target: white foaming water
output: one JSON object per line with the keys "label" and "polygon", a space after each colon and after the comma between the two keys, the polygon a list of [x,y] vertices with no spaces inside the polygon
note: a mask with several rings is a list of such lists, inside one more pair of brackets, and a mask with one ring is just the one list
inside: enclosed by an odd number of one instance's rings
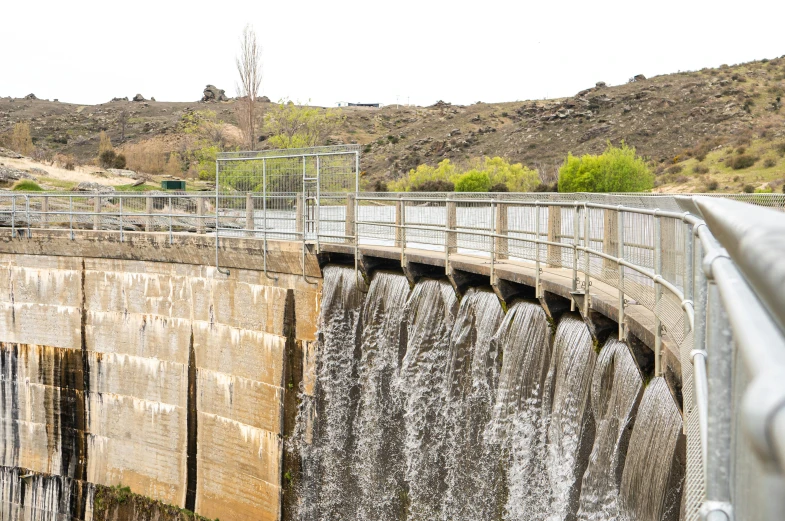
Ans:
{"label": "white foaming water", "polygon": [[642,394],[643,384],[640,372],[626,344],[612,339],[607,341],[598,358],[591,384],[591,403],[596,429],[595,441],[581,487],[580,506],[577,519],[581,521],[604,521],[619,518],[619,490],[628,446],[636,411]]}
{"label": "white foaming water", "polygon": [[621,519],[632,521],[674,521],[679,519],[681,489],[684,475],[683,463],[684,439],[682,433],[682,419],[664,378],[658,376],[650,382],[642,397],[632,434],[622,477],[620,497]]}
{"label": "white foaming water", "polygon": [[405,508],[406,491],[403,446],[404,429],[403,420],[403,404],[395,382],[399,377],[400,365],[406,338],[404,316],[404,307],[409,291],[408,280],[401,274],[381,272],[375,274],[370,286],[363,311],[362,349],[358,373],[360,392],[357,416],[355,420],[356,449],[354,454],[353,471],[356,477],[359,494],[356,519],[366,521],[398,521]]}
{"label": "white foaming water", "polygon": [[504,318],[494,339],[503,355],[503,359],[493,419],[488,428],[488,436],[500,446],[504,459],[501,464],[506,471],[507,498],[504,506],[503,519],[508,520],[542,520],[547,516],[550,502],[549,485],[545,467],[548,412],[543,405],[543,392],[549,365],[551,350],[546,315],[540,306],[527,302],[518,302],[511,307]]}
{"label": "white foaming water", "polygon": [[566,315],[561,318],[555,334],[553,351],[546,389],[550,397],[546,398],[545,406],[551,410],[548,428],[547,455],[547,467],[550,484],[551,502],[547,519],[553,521],[573,519],[578,506],[581,478],[585,469],[594,436],[594,424],[588,405],[591,378],[596,359],[592,339],[584,322],[576,316]]}
{"label": "white foaming water", "polygon": [[464,296],[460,304],[451,337],[445,405],[442,409],[447,439],[445,447],[446,484],[442,518],[454,521],[471,521],[498,518],[502,489],[501,484],[498,451],[495,444],[488,444],[483,435],[486,426],[491,419],[498,383],[501,360],[497,342],[491,341],[503,317],[502,307],[494,293],[471,288]]}
{"label": "white foaming water", "polygon": [[439,518],[444,491],[445,465],[444,459],[445,427],[440,410],[443,404],[451,335],[457,304],[454,291],[447,282],[425,279],[416,284],[406,304],[407,332],[406,354],[403,358],[398,386],[403,397],[405,430],[404,449],[406,465],[406,479],[409,486],[408,499],[409,503],[408,520],[429,521]]}

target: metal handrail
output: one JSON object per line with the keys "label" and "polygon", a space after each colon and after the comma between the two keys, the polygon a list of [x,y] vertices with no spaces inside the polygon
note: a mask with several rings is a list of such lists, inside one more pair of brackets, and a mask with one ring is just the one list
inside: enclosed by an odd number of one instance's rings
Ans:
{"label": "metal handrail", "polygon": [[[716,393],[730,393],[717,368],[732,363],[726,351],[730,346],[715,322],[727,316],[735,345],[752,378],[741,408],[754,449],[762,461],[773,462],[779,474],[785,476],[785,347],[785,269],[769,246],[773,237],[785,237],[785,217],[779,212],[712,197],[686,197],[674,198],[606,195],[597,203],[582,195],[500,194],[495,196],[462,194],[368,194],[355,192],[319,195],[324,198],[347,198],[352,218],[347,207],[344,220],[326,212],[317,216],[315,243],[341,241],[358,251],[360,245],[380,235],[368,230],[390,230],[382,236],[400,250],[404,264],[407,250],[419,243],[444,248],[446,272],[450,273],[451,255],[463,247],[462,255],[490,256],[492,284],[500,262],[535,262],[537,296],[542,295],[540,265],[554,260],[542,258],[543,247],[559,252],[555,266],[572,271],[572,290],[578,291],[583,283],[585,313],[591,306],[592,259],[611,265],[619,277],[606,283],[618,290],[619,338],[623,338],[630,272],[638,273],[637,283],[654,291],[654,303],[644,303],[655,316],[655,372],[662,373],[659,350],[663,339],[663,310],[658,308],[667,295],[678,303],[684,327],[682,346],[692,367],[692,394],[699,427],[701,461],[706,488],[704,508],[732,512],[727,484],[731,455],[727,446],[715,451],[717,431],[729,418],[710,419],[718,408],[726,407]],[[263,241],[265,273],[268,235],[275,234],[307,243],[306,230],[297,228],[295,208],[269,209],[268,201],[293,199],[283,194],[224,194],[205,192],[196,194],[136,193],[70,194],[41,193],[0,195],[0,227],[7,221],[15,238],[22,228],[28,238],[38,228],[66,228],[73,240],[75,227],[119,232],[121,241],[133,227],[146,231],[162,229],[172,235],[196,228],[196,233],[211,234],[217,239],[229,233],[225,218],[240,223],[231,233]],[[683,273],[662,274],[664,222],[678,223],[685,228],[685,244],[667,244],[683,258]],[[542,231],[541,212],[572,211],[571,234],[562,229]],[[534,230],[518,229],[505,224],[510,208],[534,210]],[[482,208],[491,222],[460,222],[447,214],[457,208]],[[434,223],[424,222],[415,215],[407,221],[407,209],[443,208],[444,216]],[[394,204],[395,220],[360,217],[360,210],[377,208]],[[635,225],[632,215],[645,216],[652,229],[639,230],[641,237],[627,237],[625,230]],[[616,232],[591,224],[598,213],[616,218]],[[168,201],[168,211],[156,212],[148,202],[143,212],[137,201],[150,198]],[[785,206],[785,197],[754,194],[760,204]],[[173,202],[197,200],[197,213],[173,210]],[[250,209],[220,208],[221,199],[229,199],[235,203],[245,198]],[[625,249],[654,255],[651,265],[625,254]],[[89,201],[98,199],[117,201],[117,210],[96,205],[91,211]],[[256,229],[257,214],[252,201],[262,197],[261,230]],[[646,200],[648,205],[667,205],[674,210],[618,204]],[[215,204],[214,212],[200,213],[204,200]],[[771,281],[771,269],[782,275],[779,286]],[[616,251],[605,249],[605,240],[616,243]],[[215,229],[209,233],[206,226],[214,219]],[[461,239],[472,242],[468,248],[461,246]],[[74,206],[79,198],[86,200],[82,207]],[[651,233],[654,241],[639,240]],[[692,334],[695,346],[686,340]],[[344,229],[334,229],[343,221]],[[571,260],[564,262],[565,251]]]}

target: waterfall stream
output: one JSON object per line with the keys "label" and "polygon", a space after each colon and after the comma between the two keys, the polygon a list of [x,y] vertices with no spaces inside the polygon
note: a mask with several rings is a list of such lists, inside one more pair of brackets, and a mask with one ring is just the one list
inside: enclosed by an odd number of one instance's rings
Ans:
{"label": "waterfall stream", "polygon": [[444,280],[422,279],[411,288],[403,274],[377,271],[364,295],[351,268],[326,267],[318,338],[315,397],[303,396],[295,442],[303,465],[296,518],[305,521],[502,521],[612,521],[669,521],[678,519],[683,469],[680,413],[663,378],[654,378],[644,392],[642,376],[627,345],[614,339],[598,349],[581,317],[569,312],[553,323],[536,301],[515,301],[505,313],[493,291],[472,287],[458,300],[452,287]]}

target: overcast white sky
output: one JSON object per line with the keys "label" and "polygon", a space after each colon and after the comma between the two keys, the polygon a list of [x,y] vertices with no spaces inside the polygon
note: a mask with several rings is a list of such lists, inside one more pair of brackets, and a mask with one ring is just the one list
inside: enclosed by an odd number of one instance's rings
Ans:
{"label": "overcast white sky", "polygon": [[402,103],[431,104],[440,99],[459,104],[521,100],[571,95],[601,80],[617,85],[635,74],[654,75],[785,55],[785,1],[773,0],[545,1],[353,1],[198,1],[136,0],[131,2],[39,0],[35,2],[3,2],[0,11],[0,95],[20,97],[32,92],[39,97],[77,103],[102,103],[116,96],[132,96],[138,92],[161,101],[194,101],[209,82],[234,95],[237,75],[234,62],[244,24],[253,25],[264,48],[263,93],[275,100],[285,97],[331,107],[339,101]]}

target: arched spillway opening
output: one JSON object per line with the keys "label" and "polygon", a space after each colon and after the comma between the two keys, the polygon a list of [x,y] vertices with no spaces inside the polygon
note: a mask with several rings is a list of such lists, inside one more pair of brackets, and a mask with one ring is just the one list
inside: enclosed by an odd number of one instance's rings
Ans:
{"label": "arched spillway opening", "polygon": [[681,414],[664,378],[645,379],[628,345],[613,339],[598,345],[579,316],[568,312],[553,321],[536,301],[516,300],[506,310],[489,288],[471,288],[459,299],[447,281],[423,278],[411,286],[402,273],[378,270],[367,285],[352,268],[325,266],[313,392],[302,396],[296,435],[288,442],[301,459],[302,472],[292,478],[289,493],[298,497],[286,517],[308,521],[329,519],[426,520],[604,520],[659,521],[679,518],[684,454]]}

